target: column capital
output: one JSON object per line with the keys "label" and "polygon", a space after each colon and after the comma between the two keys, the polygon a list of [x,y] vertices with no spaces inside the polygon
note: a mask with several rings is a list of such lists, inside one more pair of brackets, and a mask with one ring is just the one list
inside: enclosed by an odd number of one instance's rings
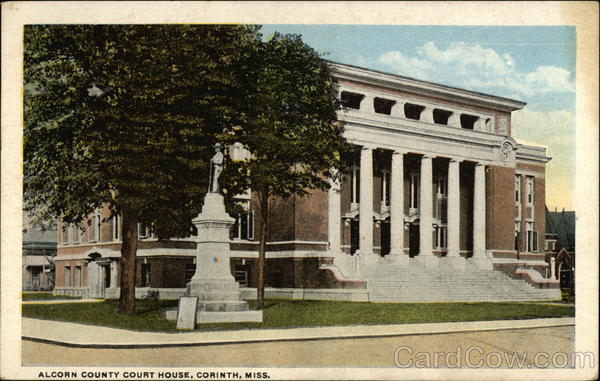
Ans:
{"label": "column capital", "polygon": [[451,163],[454,162],[460,163],[464,161],[463,159],[459,158],[450,158],[450,161]]}
{"label": "column capital", "polygon": [[364,150],[376,150],[377,148],[377,146],[369,144],[367,145],[362,144],[364,145],[361,145],[361,151]]}
{"label": "column capital", "polygon": [[392,155],[403,155],[407,154],[407,151],[403,150],[399,150],[395,149],[394,151],[393,149]]}
{"label": "column capital", "polygon": [[429,154],[423,154],[421,158],[422,159],[432,159],[433,157],[433,155]]}

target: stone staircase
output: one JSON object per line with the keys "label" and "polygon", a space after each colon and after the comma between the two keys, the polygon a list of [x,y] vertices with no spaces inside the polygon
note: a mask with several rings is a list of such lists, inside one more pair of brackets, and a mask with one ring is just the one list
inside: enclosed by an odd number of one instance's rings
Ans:
{"label": "stone staircase", "polygon": [[399,266],[382,258],[378,265],[365,266],[361,272],[367,283],[369,302],[433,302],[456,301],[517,301],[548,300],[550,296],[541,289],[536,288],[525,281],[509,277],[506,273],[496,270],[482,270],[467,264],[465,269],[455,269],[440,261],[439,267],[433,268],[426,267],[421,263],[411,260],[408,266]]}

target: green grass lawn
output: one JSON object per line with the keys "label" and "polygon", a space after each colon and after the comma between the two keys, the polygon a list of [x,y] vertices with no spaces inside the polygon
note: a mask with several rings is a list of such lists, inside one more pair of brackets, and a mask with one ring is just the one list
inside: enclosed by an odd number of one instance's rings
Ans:
{"label": "green grass lawn", "polygon": [[[299,301],[270,299],[266,301],[263,316],[263,323],[223,323],[198,325],[198,330],[298,327],[338,325],[420,323],[464,321],[522,319],[574,316],[574,306],[548,303],[379,303],[320,301]],[[176,308],[178,301],[136,300],[136,314],[131,316],[117,314],[117,300],[108,300],[97,303],[83,303],[22,305],[22,316],[36,318],[76,322],[145,331],[175,331],[175,322],[165,320],[165,309]]]}
{"label": "green grass lawn", "polygon": [[68,296],[62,295],[55,295],[51,292],[39,291],[32,291],[28,292],[22,292],[22,300],[25,301],[51,300],[77,299],[82,299],[79,297]]}

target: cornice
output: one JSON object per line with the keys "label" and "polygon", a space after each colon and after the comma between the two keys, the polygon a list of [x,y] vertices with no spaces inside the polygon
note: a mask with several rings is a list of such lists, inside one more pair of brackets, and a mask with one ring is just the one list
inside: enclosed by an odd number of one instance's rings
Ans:
{"label": "cornice", "polygon": [[334,77],[368,84],[393,89],[455,101],[458,101],[476,106],[483,106],[499,110],[512,112],[513,111],[522,109],[526,103],[524,102],[477,92],[453,87],[424,81],[402,76],[359,67],[330,61],[329,62]]}

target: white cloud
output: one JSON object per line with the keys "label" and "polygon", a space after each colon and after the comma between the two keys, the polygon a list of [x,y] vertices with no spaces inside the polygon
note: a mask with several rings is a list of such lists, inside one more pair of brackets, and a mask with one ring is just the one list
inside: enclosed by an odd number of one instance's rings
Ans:
{"label": "white cloud", "polygon": [[541,112],[524,109],[513,113],[512,122],[512,134],[515,138],[540,144],[547,147],[547,155],[553,158],[546,166],[546,202],[550,209],[565,207],[568,211],[573,209],[573,193],[575,174],[575,122],[573,113],[567,110],[557,110],[546,112]]}
{"label": "white cloud", "polygon": [[574,85],[570,78],[571,74],[567,69],[551,66],[541,66],[532,72],[520,72],[512,56],[508,53],[500,54],[493,49],[481,47],[480,45],[468,45],[463,42],[454,42],[445,50],[440,49],[432,42],[428,42],[421,46],[416,48],[414,55],[407,55],[397,51],[390,51],[383,54],[378,58],[378,62],[390,68],[399,74],[436,82],[448,83],[449,79],[455,85],[476,90],[488,90],[492,88],[504,89],[525,96],[530,97],[540,93],[561,92],[574,92]]}
{"label": "white cloud", "polygon": [[526,82],[532,87],[541,92],[550,92],[573,91],[575,90],[573,85],[569,80],[570,72],[565,69],[552,66],[540,66],[535,72],[529,73],[525,76]]}

